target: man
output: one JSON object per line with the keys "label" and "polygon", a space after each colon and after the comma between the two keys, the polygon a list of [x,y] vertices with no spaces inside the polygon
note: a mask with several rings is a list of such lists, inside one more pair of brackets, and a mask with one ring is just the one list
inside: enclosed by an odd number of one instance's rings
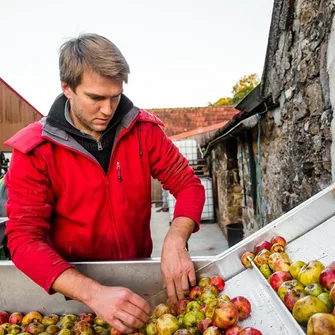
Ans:
{"label": "man", "polygon": [[63,93],[54,102],[47,117],[27,127],[5,143],[14,149],[9,170],[5,180],[8,191],[7,213],[9,218],[7,225],[8,244],[13,261],[17,267],[48,292],[59,292],[70,298],[81,301],[121,332],[129,334],[149,320],[150,308],[143,299],[124,287],[107,287],[79,273],[69,261],[91,261],[122,260],[151,257],[152,241],[150,236],[151,192],[150,184],[151,176],[158,178],[177,200],[173,222],[165,239],[161,257],[161,270],[165,286],[172,302],[182,298],[190,286],[195,284],[194,267],[185,247],[190,234],[198,229],[204,201],[204,189],[185,159],[160,128],[162,124],[160,120],[143,110],[137,109],[123,93],[123,83],[128,81],[129,68],[127,62],[117,47],[104,37],[93,34],[85,34],[76,39],[69,40],[61,47],[59,60],[61,85]]}

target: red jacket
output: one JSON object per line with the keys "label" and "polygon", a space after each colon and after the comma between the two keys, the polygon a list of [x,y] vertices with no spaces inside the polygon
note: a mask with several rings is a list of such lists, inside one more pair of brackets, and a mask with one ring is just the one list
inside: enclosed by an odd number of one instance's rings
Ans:
{"label": "red jacket", "polygon": [[150,235],[151,197],[151,175],[160,180],[163,184],[177,199],[174,217],[184,216],[189,217],[199,224],[204,202],[204,191],[203,187],[186,160],[161,129],[162,123],[154,116],[138,108],[131,119],[123,120],[113,149],[107,176],[98,162],[65,132],[40,121],[32,124],[13,136],[6,144],[14,148],[9,170],[5,180],[8,191],[7,213],[9,218],[7,225],[8,244],[13,261],[17,267],[39,285],[49,292],[54,280],[65,270],[73,266],[66,261],[93,261],[122,260],[150,257],[152,250],[152,241]]}

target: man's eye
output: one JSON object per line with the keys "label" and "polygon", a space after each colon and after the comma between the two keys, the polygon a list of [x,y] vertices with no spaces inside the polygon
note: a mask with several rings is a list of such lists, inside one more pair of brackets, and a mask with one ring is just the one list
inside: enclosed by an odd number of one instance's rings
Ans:
{"label": "man's eye", "polygon": [[92,100],[97,101],[101,100],[101,97],[91,97]]}

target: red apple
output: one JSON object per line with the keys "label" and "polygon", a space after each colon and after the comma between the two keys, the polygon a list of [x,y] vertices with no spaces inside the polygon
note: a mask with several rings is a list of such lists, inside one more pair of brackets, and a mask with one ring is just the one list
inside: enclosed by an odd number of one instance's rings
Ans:
{"label": "red apple", "polygon": [[5,311],[1,311],[0,314],[0,324],[8,323],[9,321],[9,313],[8,313]]}
{"label": "red apple", "polygon": [[248,328],[244,328],[240,331],[239,335],[262,335],[262,333],[258,330],[254,328],[250,327],[246,327]]}
{"label": "red apple", "polygon": [[255,247],[255,254],[258,254],[260,251],[265,249],[270,250],[272,245],[271,244],[269,241],[262,241],[258,243],[257,243]]}
{"label": "red apple", "polygon": [[307,292],[306,294],[303,290],[299,290],[293,289],[287,291],[284,296],[284,303],[287,308],[291,311],[292,311],[295,304],[300,298],[307,296]]}
{"label": "red apple", "polygon": [[177,315],[184,314],[185,314],[187,304],[192,300],[190,297],[186,297],[178,301],[177,302],[175,305],[174,309],[175,309]]}
{"label": "red apple", "polygon": [[12,313],[9,317],[9,321],[8,322],[12,324],[16,324],[21,325],[23,317],[23,314],[18,312],[16,312]]}
{"label": "red apple", "polygon": [[291,273],[283,271],[277,271],[279,272],[274,272],[269,278],[269,283],[273,289],[277,292],[277,291],[282,284],[284,282],[292,279]]}
{"label": "red apple", "polygon": [[236,307],[238,311],[239,316],[239,320],[241,321],[249,317],[251,313],[251,304],[248,299],[242,296],[238,296],[232,299],[231,300],[231,301]]}
{"label": "red apple", "polygon": [[210,285],[216,287],[218,291],[222,291],[223,290],[225,286],[225,282],[223,278],[220,276],[213,276],[210,281]]}
{"label": "red apple", "polygon": [[206,318],[201,320],[200,320],[197,325],[197,329],[202,333],[204,333],[204,332],[208,327],[212,326],[212,319],[210,318]]}
{"label": "red apple", "polygon": [[284,238],[281,236],[276,236],[272,237],[271,241],[270,241],[272,245],[276,244],[280,244],[284,247],[285,247],[287,243],[285,239],[286,238]]}
{"label": "red apple", "polygon": [[189,297],[193,300],[195,300],[199,299],[203,292],[203,288],[199,286],[196,286],[192,288],[189,293]]}
{"label": "red apple", "polygon": [[94,333],[93,326],[88,322],[83,320],[76,322],[76,323],[72,329],[75,335],[80,335],[81,333],[85,333],[85,335],[94,335]]}
{"label": "red apple", "polygon": [[91,313],[82,313],[78,315],[78,317],[77,322],[81,321],[85,321],[91,324],[95,323],[94,322],[95,315]]}
{"label": "red apple", "polygon": [[227,330],[225,333],[225,335],[238,335],[239,333],[243,328],[242,326],[236,325],[228,329]]}
{"label": "red apple", "polygon": [[329,293],[330,298],[335,305],[335,285],[333,285]]}
{"label": "red apple", "polygon": [[321,273],[319,278],[319,282],[322,286],[328,290],[332,289],[331,288],[335,283],[335,267],[333,268],[326,267]]}
{"label": "red apple", "polygon": [[239,318],[238,311],[235,305],[231,302],[225,302],[227,301],[223,302],[220,302],[215,309],[214,312],[212,319],[213,321],[213,325],[225,330],[233,326],[238,322]]}
{"label": "red apple", "polygon": [[248,257],[253,260],[255,258],[255,254],[249,251],[248,251],[244,253],[243,253],[240,260],[241,260],[241,262],[244,266],[246,268],[251,268],[252,266],[251,262],[248,259]]}
{"label": "red apple", "polygon": [[38,334],[44,332],[45,327],[42,323],[38,322],[33,322],[25,326],[24,331],[29,333],[32,334]]}

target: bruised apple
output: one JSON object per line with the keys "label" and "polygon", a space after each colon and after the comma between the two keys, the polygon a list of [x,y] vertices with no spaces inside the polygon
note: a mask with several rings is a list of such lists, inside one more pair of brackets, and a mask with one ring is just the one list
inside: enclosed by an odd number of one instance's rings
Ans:
{"label": "bruised apple", "polygon": [[73,328],[72,329],[75,335],[94,335],[94,330],[92,325],[88,322],[84,320],[83,320],[76,322]]}
{"label": "bruised apple", "polygon": [[293,262],[290,266],[290,267],[289,271],[292,276],[294,279],[298,279],[299,273],[302,267],[306,265],[307,264],[303,261],[299,260],[300,261]]}
{"label": "bruised apple", "polygon": [[319,283],[312,283],[314,284],[310,284],[305,287],[305,292],[309,294],[317,297],[319,295],[324,292],[323,288],[322,287]]}
{"label": "bruised apple", "polygon": [[251,313],[251,304],[248,299],[242,296],[238,296],[230,300],[236,307],[238,312],[239,318],[240,322],[241,321],[249,317]]}
{"label": "bruised apple", "polygon": [[222,334],[220,329],[218,327],[214,326],[211,326],[207,328],[203,334],[204,335],[220,335]]}
{"label": "bruised apple", "polygon": [[272,245],[270,250],[272,253],[277,252],[285,252],[285,247],[282,245],[278,243],[276,243]]}
{"label": "bruised apple", "polygon": [[202,287],[202,288],[211,284],[210,283],[211,278],[209,277],[203,277],[199,280],[198,285],[198,286]]}
{"label": "bruised apple", "polygon": [[212,318],[213,322],[213,325],[225,330],[233,326],[238,322],[239,318],[238,311],[235,305],[231,302],[225,302],[220,302],[216,308],[215,307],[214,313]]}
{"label": "bruised apple", "polygon": [[160,303],[162,304],[158,304],[154,310],[153,313],[154,318],[158,318],[163,315],[166,314],[172,314],[172,311],[168,304]]}
{"label": "bruised apple", "polygon": [[9,317],[8,323],[20,325],[22,324],[23,314],[18,312],[16,312],[12,313]]}
{"label": "bruised apple", "polygon": [[204,313],[199,311],[200,310],[194,310],[185,314],[183,318],[183,323],[187,328],[196,327],[199,321],[200,321],[206,318],[205,314]]}
{"label": "bruised apple", "polygon": [[45,327],[44,326],[42,323],[38,322],[33,322],[25,326],[24,331],[34,335],[37,334],[44,332]]}
{"label": "bruised apple", "polygon": [[46,327],[45,331],[50,334],[53,335],[54,335],[60,331],[60,328],[56,325],[50,325]]}
{"label": "bruised apple", "polygon": [[292,311],[295,304],[299,299],[304,297],[308,295],[307,294],[305,291],[301,290],[299,290],[291,289],[287,291],[284,296],[284,303],[287,308],[291,311]]}
{"label": "bruised apple", "polygon": [[292,289],[304,291],[304,286],[299,282],[295,279],[292,280],[286,281],[283,283],[282,283],[277,292],[281,300],[283,301],[285,295],[288,290],[292,290]]}
{"label": "bruised apple", "polygon": [[5,311],[1,311],[0,314],[0,325],[6,323],[10,322],[9,321],[9,315],[10,317],[9,313],[8,313]]}
{"label": "bruised apple", "polygon": [[220,276],[213,276],[210,281],[210,285],[216,287],[219,292],[223,290],[225,286],[225,282],[223,278]]}
{"label": "bruised apple", "polygon": [[318,283],[319,279],[321,273],[325,268],[323,264],[321,262],[317,261],[311,261],[301,268],[301,269],[298,276],[298,280],[305,286],[306,286],[313,283]]}
{"label": "bruised apple", "polygon": [[255,254],[249,251],[248,251],[244,253],[243,253],[240,260],[241,260],[241,262],[245,268],[251,268],[252,266],[251,262],[247,259],[250,258],[252,260],[254,260],[255,256]]}
{"label": "bruised apple", "polygon": [[23,317],[22,322],[23,325],[27,325],[33,322],[37,322],[41,323],[43,318],[41,314],[39,312],[33,311],[28,313]]}
{"label": "bruised apple", "polygon": [[95,323],[94,322],[95,315],[91,313],[82,313],[78,315],[78,320],[77,318],[78,323],[80,321],[85,321],[91,324]]}
{"label": "bruised apple", "polygon": [[333,315],[326,313],[316,313],[309,318],[307,326],[307,335],[331,335],[335,334],[335,318]]}
{"label": "bruised apple", "polygon": [[273,272],[280,271],[284,271],[288,272],[291,264],[291,262],[288,256],[285,252],[275,252],[271,254],[268,259],[268,264],[271,270],[275,271]]}
{"label": "bruised apple", "polygon": [[269,257],[271,254],[269,250],[265,249],[263,249],[255,256],[254,261],[258,268],[260,268],[263,264],[267,264],[268,262]]}
{"label": "bruised apple", "polygon": [[193,300],[198,300],[202,294],[203,292],[203,288],[199,286],[196,286],[192,287],[192,288],[189,293],[189,297]]}
{"label": "bruised apple", "polygon": [[44,316],[42,320],[42,323],[44,326],[55,325],[57,324],[59,320],[59,316],[56,314],[49,314],[48,316]]}
{"label": "bruised apple", "polygon": [[290,274],[290,273],[284,271],[280,271],[278,272],[274,272],[269,278],[269,283],[273,289],[277,292],[277,291],[282,284],[284,282],[292,279],[292,277]]}

